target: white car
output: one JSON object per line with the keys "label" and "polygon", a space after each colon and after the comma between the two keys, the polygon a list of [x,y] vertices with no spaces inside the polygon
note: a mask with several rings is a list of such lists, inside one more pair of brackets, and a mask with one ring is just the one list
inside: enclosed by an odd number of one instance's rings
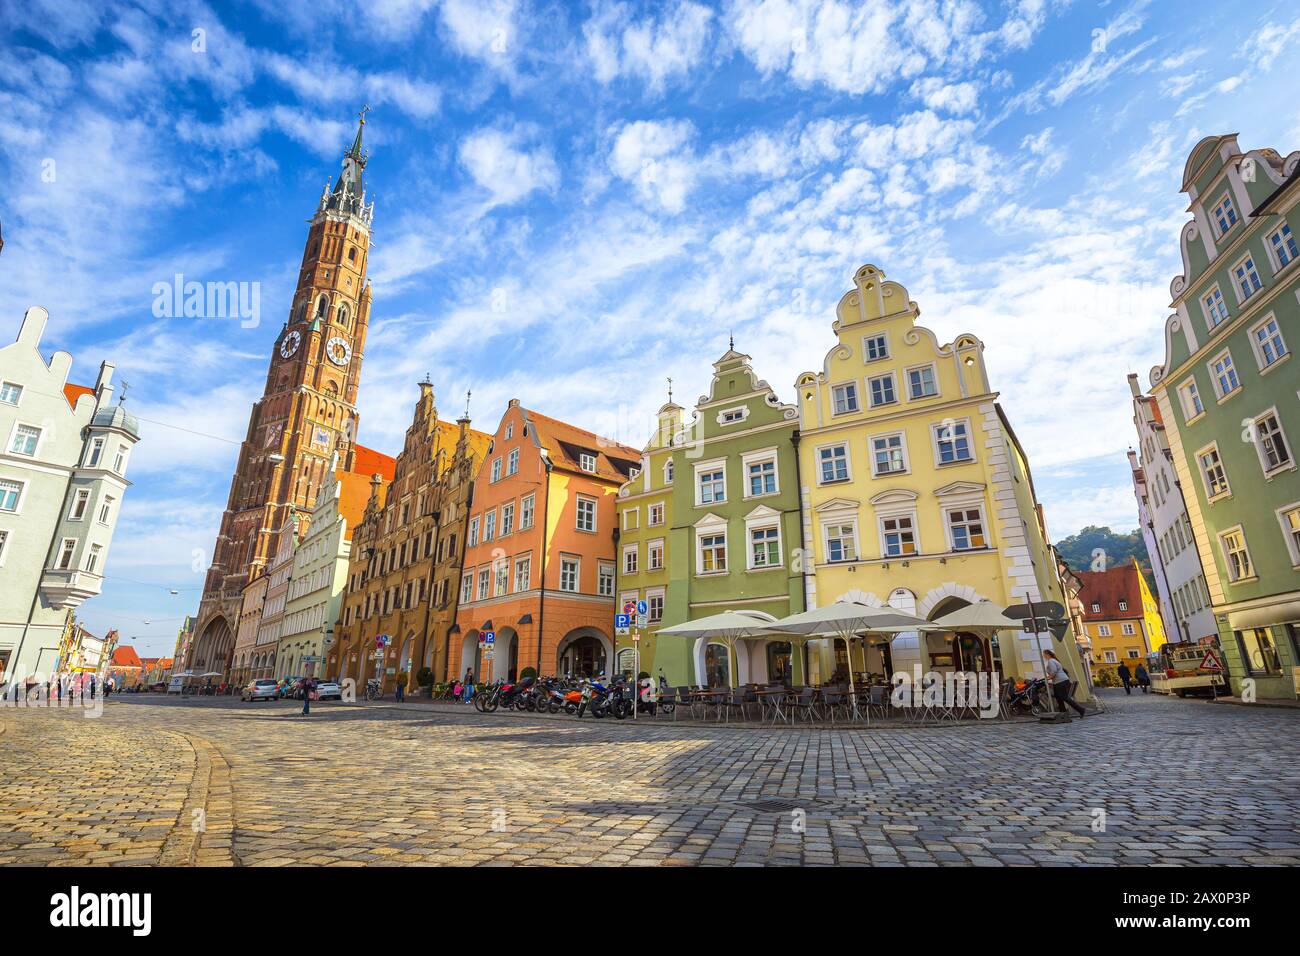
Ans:
{"label": "white car", "polygon": [[262,699],[273,700],[279,697],[278,685],[277,681],[268,678],[251,680],[241,691],[241,701],[254,701]]}
{"label": "white car", "polygon": [[319,681],[316,687],[317,700],[342,700],[342,695],[341,686],[335,681],[329,680]]}

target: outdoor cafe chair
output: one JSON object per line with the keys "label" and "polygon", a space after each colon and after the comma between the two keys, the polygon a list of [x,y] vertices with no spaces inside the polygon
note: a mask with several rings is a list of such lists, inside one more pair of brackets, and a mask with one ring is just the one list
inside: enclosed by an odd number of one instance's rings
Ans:
{"label": "outdoor cafe chair", "polygon": [[816,700],[817,689],[812,687],[804,687],[799,690],[798,695],[787,704],[788,710],[794,721],[801,713],[811,722],[819,716],[818,707]]}
{"label": "outdoor cafe chair", "polygon": [[742,719],[747,719],[747,701],[745,691],[736,688],[728,697],[723,697],[719,703],[719,707],[728,723],[732,713],[738,709]]}
{"label": "outdoor cafe chair", "polygon": [[888,714],[890,688],[882,685],[872,685],[868,688],[867,713],[877,712],[882,719]]}
{"label": "outdoor cafe chair", "polygon": [[849,700],[847,694],[838,690],[823,691],[821,703],[823,715],[828,716],[833,728],[837,712],[842,713],[846,721],[849,713]]}

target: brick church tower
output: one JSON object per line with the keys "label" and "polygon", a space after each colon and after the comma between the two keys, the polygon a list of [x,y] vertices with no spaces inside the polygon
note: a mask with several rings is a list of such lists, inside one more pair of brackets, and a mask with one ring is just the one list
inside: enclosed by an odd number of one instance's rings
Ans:
{"label": "brick church tower", "polygon": [[358,417],[356,402],[371,299],[366,276],[374,202],[367,205],[362,177],[368,158],[361,145],[365,122],[363,109],[354,142],[343,157],[342,172],[332,188],[327,182],[310,225],[296,289],[288,320],[273,343],[263,397],[253,405],[246,437],[240,448],[227,504],[214,548],[195,627],[195,646],[188,665],[193,672],[226,671],[233,646],[243,587],[268,569],[277,533],[288,521],[305,523],[337,448],[342,469],[354,470],[358,451],[356,440]]}

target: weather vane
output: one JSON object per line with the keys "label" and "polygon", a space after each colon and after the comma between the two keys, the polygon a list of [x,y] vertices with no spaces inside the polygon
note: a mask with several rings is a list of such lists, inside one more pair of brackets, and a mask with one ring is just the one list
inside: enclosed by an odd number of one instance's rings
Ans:
{"label": "weather vane", "polygon": [[128,391],[131,386],[127,380],[123,379],[121,381],[121,392],[119,400],[119,404],[124,403],[127,396]]}
{"label": "weather vane", "polygon": [[671,405],[673,398],[673,381],[672,377],[667,377],[668,389],[668,400]]}
{"label": "weather vane", "polygon": [[472,394],[472,390],[467,390],[466,404],[465,409],[465,417],[469,418],[470,405],[470,401]]}

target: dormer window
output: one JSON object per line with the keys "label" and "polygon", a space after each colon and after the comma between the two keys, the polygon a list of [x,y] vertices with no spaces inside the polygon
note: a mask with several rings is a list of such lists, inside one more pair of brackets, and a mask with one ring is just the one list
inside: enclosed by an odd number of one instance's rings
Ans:
{"label": "dormer window", "polygon": [[1091,606],[1091,612],[1095,614],[1100,612],[1101,608],[1099,603],[1093,602]]}
{"label": "dormer window", "polygon": [[583,471],[595,473],[596,469],[596,456],[590,453],[585,452],[580,454],[579,459],[580,466]]}
{"label": "dormer window", "polygon": [[1221,200],[1212,210],[1211,217],[1218,229],[1218,233],[1221,238],[1239,221],[1232,199],[1225,193]]}
{"label": "dormer window", "polygon": [[863,338],[863,349],[864,361],[869,362],[889,358],[888,341],[886,335],[882,334]]}
{"label": "dormer window", "polygon": [[745,416],[744,409],[731,409],[722,412],[720,416],[720,424],[729,424],[738,423],[744,420]]}

